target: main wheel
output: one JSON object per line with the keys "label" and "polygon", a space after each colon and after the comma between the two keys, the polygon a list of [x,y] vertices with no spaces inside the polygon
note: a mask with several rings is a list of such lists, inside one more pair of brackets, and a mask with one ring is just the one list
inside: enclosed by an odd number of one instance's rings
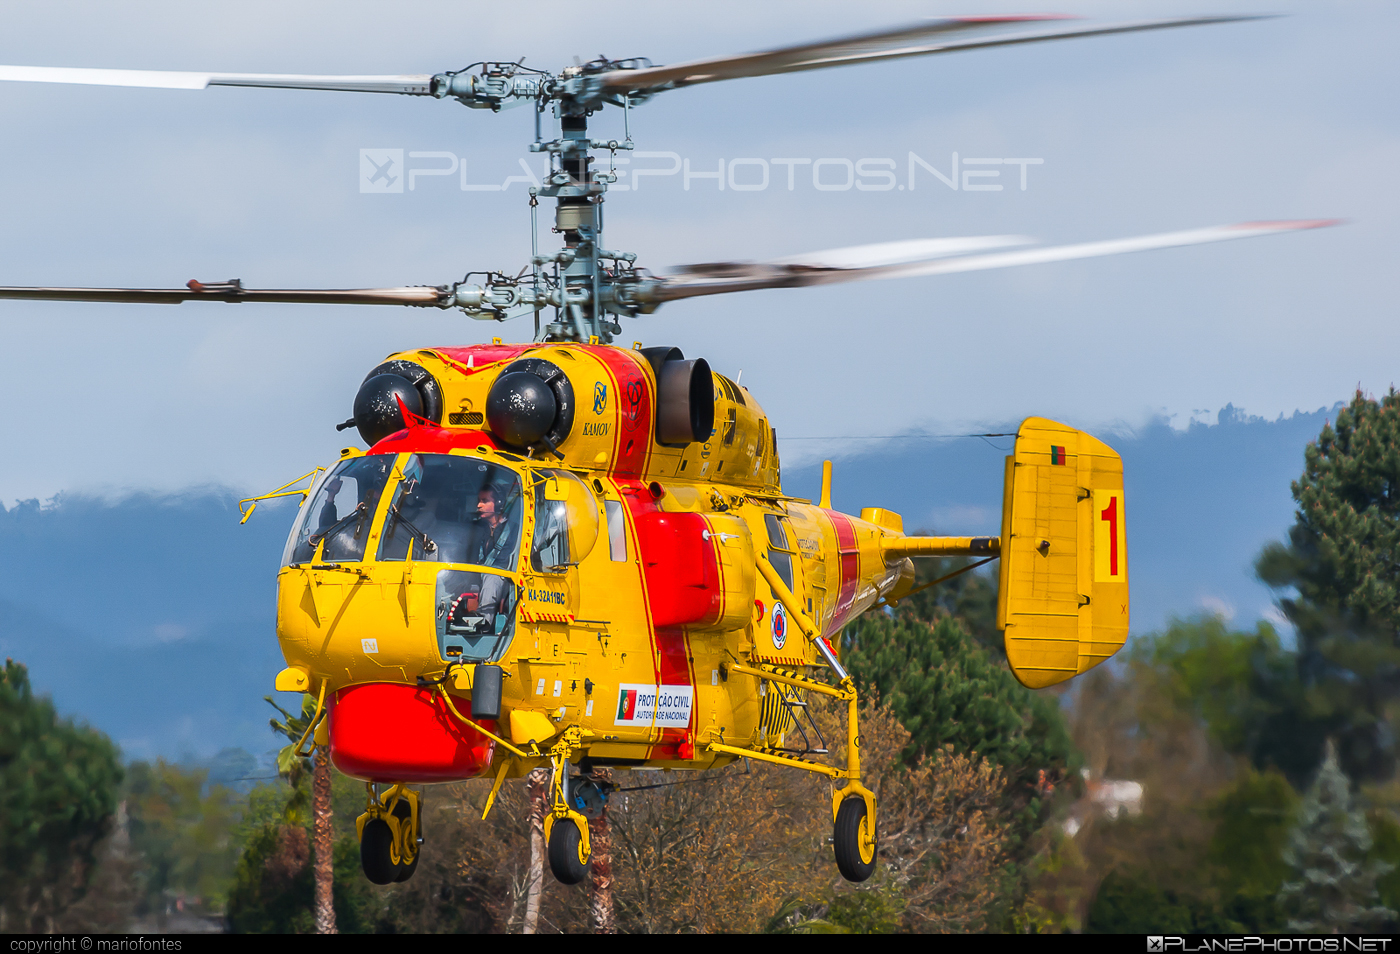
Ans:
{"label": "main wheel", "polygon": [[567,885],[578,884],[587,875],[587,864],[581,857],[581,834],[573,818],[562,818],[555,821],[552,827],[548,844],[548,854],[551,870],[558,881]]}
{"label": "main wheel", "polygon": [[393,863],[391,853],[393,834],[388,824],[383,819],[373,818],[365,823],[360,843],[360,851],[362,868],[368,880],[373,883],[383,885],[394,881],[400,867]]}
{"label": "main wheel", "polygon": [[846,880],[858,883],[867,880],[874,871],[876,851],[872,845],[866,858],[861,847],[861,829],[866,820],[867,814],[865,800],[857,795],[850,795],[843,799],[839,807],[834,827],[834,845],[836,860],[841,874]]}
{"label": "main wheel", "polygon": [[407,853],[404,848],[410,848],[412,852],[412,860],[406,864],[401,863],[395,866],[396,870],[392,880],[396,882],[405,882],[411,877],[416,869],[421,852],[421,845],[417,843],[417,839],[421,832],[421,805],[420,809],[420,829],[417,833],[411,830],[412,811],[406,799],[400,799],[393,812],[394,816],[399,819],[402,828],[407,830],[404,841],[410,844],[400,846],[400,855],[402,859]]}

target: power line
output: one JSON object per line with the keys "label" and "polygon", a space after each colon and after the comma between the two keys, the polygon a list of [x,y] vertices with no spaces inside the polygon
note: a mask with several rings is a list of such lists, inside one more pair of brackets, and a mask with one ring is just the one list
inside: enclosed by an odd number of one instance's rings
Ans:
{"label": "power line", "polygon": [[1016,437],[1015,430],[1011,433],[999,434],[832,434],[832,436],[806,437],[778,437],[778,440],[956,440],[960,437]]}

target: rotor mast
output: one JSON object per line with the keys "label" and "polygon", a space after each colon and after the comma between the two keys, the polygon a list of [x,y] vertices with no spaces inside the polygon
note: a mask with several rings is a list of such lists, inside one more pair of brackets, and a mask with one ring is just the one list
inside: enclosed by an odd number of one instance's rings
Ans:
{"label": "rotor mast", "polygon": [[[467,106],[497,111],[525,100],[533,103],[536,113],[536,136],[529,150],[551,157],[545,182],[531,190],[534,248],[529,279],[492,272],[481,285],[460,283],[448,290],[447,307],[458,306],[476,318],[504,321],[510,308],[534,308],[537,339],[611,342],[622,330],[615,318],[648,309],[636,296],[639,277],[632,267],[636,254],[610,251],[603,247],[603,204],[608,185],[617,179],[615,171],[596,169],[592,149],[631,150],[629,106],[648,97],[643,92],[604,93],[598,78],[606,72],[651,66],[647,60],[599,61],[564,69],[559,75],[531,71],[517,63],[485,63],[477,75],[463,71],[435,76],[431,82],[432,96],[456,98]],[[624,111],[624,139],[600,141],[588,138],[588,117],[610,103]],[[540,254],[534,209],[541,197],[556,199],[553,230],[563,238],[563,247],[552,253]],[[543,140],[540,131],[542,115],[551,108],[560,124],[557,139]],[[546,308],[554,308],[553,320],[540,328],[540,315]]]}
{"label": "rotor mast", "polygon": [[549,181],[537,191],[538,196],[556,198],[555,229],[563,238],[564,247],[551,258],[558,269],[556,319],[544,327],[545,340],[609,341],[622,330],[608,317],[600,306],[603,279],[600,254],[602,234],[602,205],[607,186],[606,178],[596,182],[592,175],[593,158],[587,131],[588,109],[576,103],[561,100],[556,107],[559,114],[561,138],[541,145],[559,157],[557,171],[552,160]]}

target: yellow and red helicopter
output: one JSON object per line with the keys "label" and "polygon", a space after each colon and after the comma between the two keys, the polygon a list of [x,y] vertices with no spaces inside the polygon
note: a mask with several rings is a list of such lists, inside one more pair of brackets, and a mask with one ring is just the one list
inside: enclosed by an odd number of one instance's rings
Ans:
{"label": "yellow and red helicopter", "polygon": [[[553,773],[545,824],[551,870],[564,883],[582,880],[590,856],[589,821],[603,794],[579,772],[599,766],[706,771],[746,757],[831,778],[835,857],[842,876],[858,882],[871,876],[877,851],[875,795],[862,784],[856,687],[840,658],[839,630],[861,613],[909,594],[917,557],[1000,558],[998,615],[1012,672],[1032,689],[1057,684],[1111,657],[1128,636],[1129,594],[1122,465],[1114,450],[1085,432],[1038,417],[1023,421],[1005,468],[1000,532],[975,538],[906,535],[900,514],[872,507],[853,517],[831,509],[829,461],[817,503],[783,493],[775,428],[749,390],[672,347],[613,346],[622,318],[649,313],[667,301],[714,294],[1014,266],[1256,236],[1329,224],[1321,221],[1250,223],[1037,250],[1013,235],[900,241],[759,263],[710,263],[655,276],[602,243],[603,200],[615,173],[593,160],[593,150],[631,150],[633,141],[589,139],[588,117],[608,104],[629,110],[665,90],[701,83],[974,48],[1247,19],[1204,17],[1086,26],[1041,16],[938,19],[899,29],[666,67],[641,59],[599,60],[551,73],[501,61],[437,75],[351,76],[185,73],[0,66],[0,80],[202,89],[218,85],[380,92],[453,99],[479,110],[533,104],[537,151],[550,156],[550,174],[530,199],[553,198],[561,247],[514,274],[490,272],[478,283],[370,289],[249,289],[237,280],[166,289],[0,287],[0,298],[168,303],[191,301],[385,304],[458,309],[487,321],[534,313],[535,341],[421,349],[392,354],[365,377],[343,429],[356,428],[366,447],[344,449],[339,461],[261,498],[302,496],[278,577],[277,635],[287,663],[274,685],[317,700],[307,741],[327,746],[337,769],[368,783],[368,807],[358,821],[364,872],[381,884],[410,876],[421,845],[419,785],[491,777],[488,813],[504,781],[544,766]],[[803,703],[819,694],[849,707],[844,763],[792,741]],[[560,134],[546,140],[540,123],[552,111]]]}

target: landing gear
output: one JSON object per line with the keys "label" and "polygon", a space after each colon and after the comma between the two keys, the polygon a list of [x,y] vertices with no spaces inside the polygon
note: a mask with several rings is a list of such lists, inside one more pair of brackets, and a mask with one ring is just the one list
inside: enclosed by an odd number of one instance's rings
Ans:
{"label": "landing gear", "polygon": [[401,783],[390,788],[382,795],[376,797],[373,786],[369,786],[369,802],[366,812],[357,819],[362,868],[368,880],[378,885],[406,881],[416,871],[422,839],[421,797]]}
{"label": "landing gear", "polygon": [[553,772],[549,797],[549,807],[544,819],[544,832],[551,871],[559,882],[568,885],[578,884],[587,876],[591,851],[587,817],[574,808],[576,801],[570,794],[585,796],[577,805],[586,809],[594,803],[600,808],[605,795],[593,787],[571,794],[569,756],[577,749],[579,740],[576,728],[570,728],[549,753]]}
{"label": "landing gear", "polygon": [[841,799],[835,820],[833,842],[838,869],[846,880],[857,883],[866,881],[875,870],[876,844],[874,830],[874,818],[868,812],[865,798],[854,792]]}
{"label": "landing gear", "polygon": [[563,884],[572,885],[581,882],[588,873],[587,857],[583,851],[583,839],[578,825],[571,816],[555,820],[548,838],[548,856],[551,870],[557,880]]}

